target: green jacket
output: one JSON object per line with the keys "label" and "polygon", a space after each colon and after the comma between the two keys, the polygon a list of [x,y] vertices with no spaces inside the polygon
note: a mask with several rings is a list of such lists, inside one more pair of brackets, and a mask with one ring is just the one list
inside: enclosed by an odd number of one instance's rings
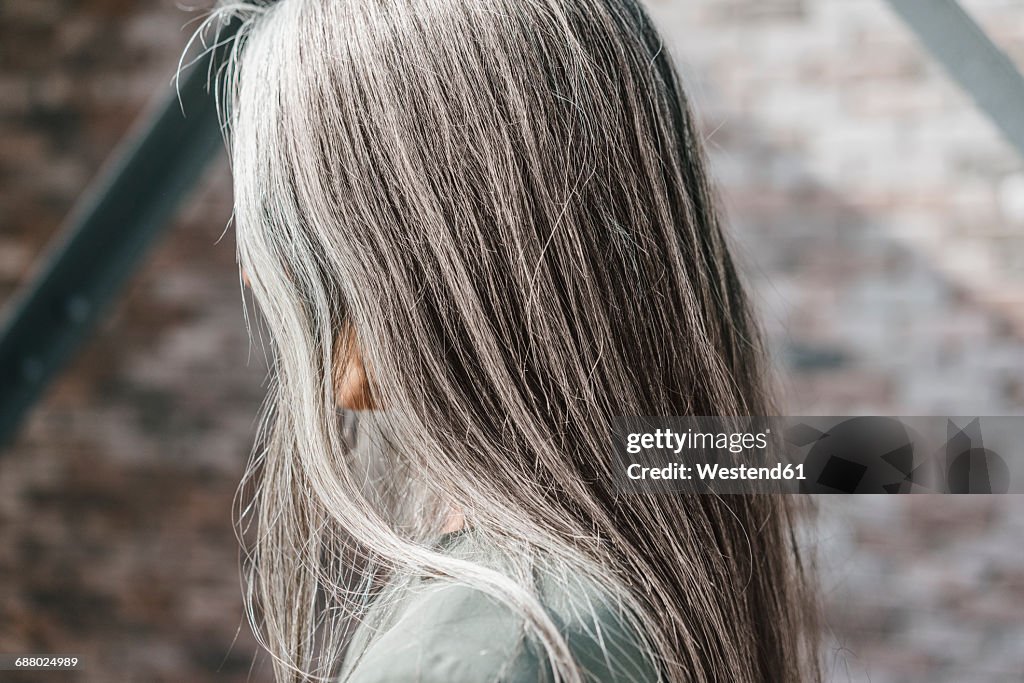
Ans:
{"label": "green jacket", "polygon": [[[339,681],[345,683],[533,683],[553,680],[552,670],[541,647],[527,635],[523,619],[478,590],[451,581],[420,578],[386,590],[355,635]],[[596,586],[580,583],[572,586],[547,580],[538,587],[543,604],[568,641],[569,646],[591,683],[647,683],[659,680],[650,658],[642,655],[635,632],[630,629],[607,596]],[[492,566],[502,563],[473,532],[460,532],[447,536],[442,547],[453,555],[481,560]]]}

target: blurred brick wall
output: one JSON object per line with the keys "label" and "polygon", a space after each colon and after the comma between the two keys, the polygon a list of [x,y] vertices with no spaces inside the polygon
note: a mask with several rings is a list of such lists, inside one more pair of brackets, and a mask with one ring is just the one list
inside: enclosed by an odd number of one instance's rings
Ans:
{"label": "blurred brick wall", "polygon": [[[0,456],[0,652],[49,652],[77,654],[85,659],[82,673],[0,674],[0,680],[161,681],[270,680],[266,667],[249,676],[256,648],[242,611],[237,545],[231,525],[232,498],[250,446],[265,373],[261,352],[250,353],[242,315],[232,234],[217,242],[230,214],[230,186],[224,161],[211,171],[92,340],[32,414],[15,444]],[[82,190],[135,119],[159,91],[167,92],[186,33],[181,29],[190,18],[175,0],[91,1],[24,0],[0,3],[0,301],[7,299]]]}
{"label": "blurred brick wall", "polygon": [[[828,412],[874,411],[896,414],[995,414],[1019,412],[1024,402],[1024,348],[1020,343],[1024,313],[1024,163],[926,52],[883,0],[661,0],[650,4],[683,68],[695,103],[704,120],[716,172],[773,337],[788,373],[794,409]],[[966,0],[963,4],[1018,63],[1024,65],[1024,1]]]}
{"label": "blurred brick wall", "polygon": [[[1020,159],[923,51],[881,0],[650,0],[649,6],[683,69],[702,121],[736,240],[766,321],[793,414],[1017,414],[1024,403],[1024,276],[1024,170]],[[0,587],[0,651],[65,651],[88,658],[80,681],[243,680],[256,649],[242,615],[229,506],[252,436],[265,371],[259,351],[250,354],[240,308],[231,234],[217,242],[230,211],[229,181],[223,163],[212,171],[95,337],[30,418],[15,445],[0,455]],[[834,681],[1003,681],[1024,679],[1024,500],[1013,498],[824,498],[817,533],[829,621],[827,660]],[[10,295],[79,193],[148,99],[168,85],[191,18],[171,0],[10,0],[0,5],[0,302]],[[966,0],[964,4],[1020,63],[1024,63],[1024,1]]]}

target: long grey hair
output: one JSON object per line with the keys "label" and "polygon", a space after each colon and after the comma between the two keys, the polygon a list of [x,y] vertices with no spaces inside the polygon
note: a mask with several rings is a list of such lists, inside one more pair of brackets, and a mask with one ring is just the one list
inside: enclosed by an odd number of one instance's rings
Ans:
{"label": "long grey hair", "polygon": [[[761,342],[730,255],[705,170],[702,145],[672,64],[642,9],[632,0],[285,0],[222,5],[214,19],[244,21],[221,84],[234,173],[238,252],[271,342],[272,382],[263,427],[244,487],[250,502],[243,510],[251,616],[281,682],[327,678],[337,672],[351,629],[372,599],[382,576],[437,575],[477,588],[521,617],[547,656],[556,680],[578,682],[586,678],[528,579],[539,568],[562,581],[585,575],[605,587],[630,617],[664,681],[800,681],[817,677],[811,604],[794,535],[794,504],[783,497],[624,495],[614,487],[609,452],[612,415],[767,415],[772,411]],[[335,404],[336,360],[354,351],[365,362],[380,423],[396,445],[379,477],[355,461]],[[438,551],[435,544],[449,510],[458,510],[473,532],[527,564],[507,573]]]}

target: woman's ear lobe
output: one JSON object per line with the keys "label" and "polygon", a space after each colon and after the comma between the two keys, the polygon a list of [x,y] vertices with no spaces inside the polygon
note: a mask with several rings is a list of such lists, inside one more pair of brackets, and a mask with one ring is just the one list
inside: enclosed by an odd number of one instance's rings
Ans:
{"label": "woman's ear lobe", "polygon": [[351,357],[339,374],[336,384],[336,399],[339,406],[347,409],[356,411],[373,409],[374,405],[370,395],[369,384],[364,367],[359,357],[356,355]]}
{"label": "woman's ear lobe", "polygon": [[371,396],[369,380],[355,339],[355,335],[349,332],[345,341],[339,345],[337,356],[335,362],[335,388],[336,402],[339,407],[354,411],[365,410],[371,410],[375,408]]}

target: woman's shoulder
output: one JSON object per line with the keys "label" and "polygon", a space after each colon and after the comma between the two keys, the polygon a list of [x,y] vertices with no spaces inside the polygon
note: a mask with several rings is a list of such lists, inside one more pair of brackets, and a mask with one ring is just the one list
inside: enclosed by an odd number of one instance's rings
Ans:
{"label": "woman's shoulder", "polygon": [[[552,670],[542,647],[528,634],[524,619],[498,600],[477,589],[457,582],[435,581],[420,582],[402,594],[387,624],[375,634],[346,679],[350,683],[404,683],[415,681],[426,683],[530,683],[553,680]],[[649,658],[644,656],[639,637],[615,601],[592,582],[576,579],[550,577],[540,582],[539,591],[543,604],[566,639],[573,654],[591,682],[644,683],[658,679]]]}
{"label": "woman's shoulder", "polygon": [[656,667],[635,624],[622,602],[588,577],[576,576],[549,576],[541,582],[542,595],[546,607],[566,639],[575,659],[588,675],[587,680],[592,683],[652,683],[659,680]]}
{"label": "woman's shoulder", "polygon": [[375,635],[360,657],[346,682],[351,683],[483,683],[489,681],[515,682],[546,680],[539,658],[525,635],[522,623],[512,612],[483,592],[458,583],[432,581],[419,584],[410,595],[403,596],[392,620],[381,632]]}

